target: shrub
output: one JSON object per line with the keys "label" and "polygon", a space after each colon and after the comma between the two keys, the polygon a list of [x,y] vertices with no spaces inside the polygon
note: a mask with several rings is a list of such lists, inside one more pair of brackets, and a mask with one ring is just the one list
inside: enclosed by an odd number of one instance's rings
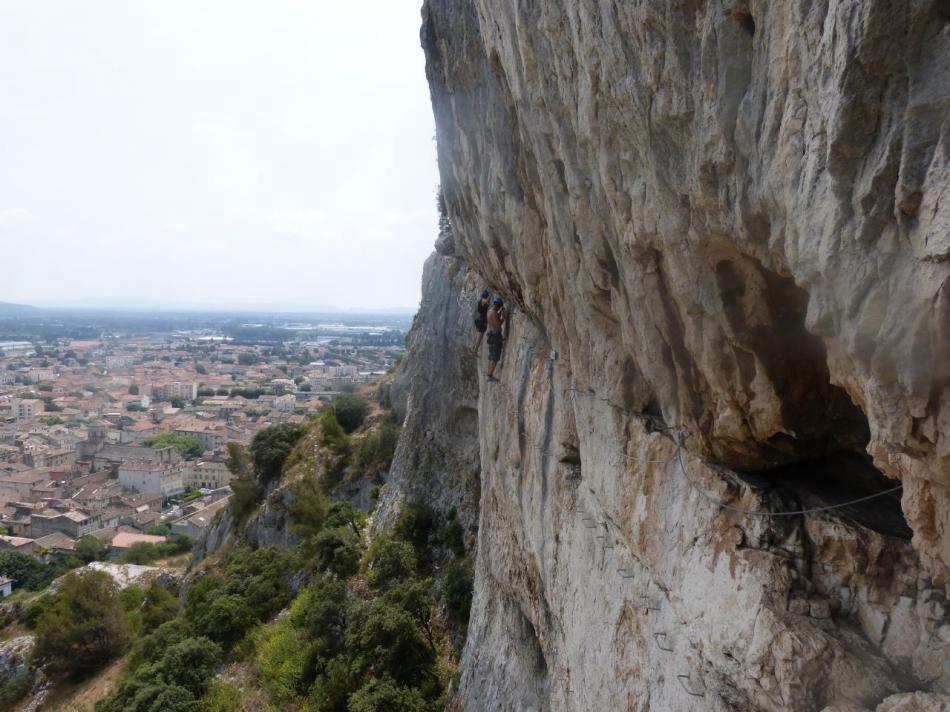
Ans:
{"label": "shrub", "polygon": [[351,433],[361,426],[369,410],[368,403],[362,398],[352,394],[344,393],[335,397],[331,402],[331,408],[337,420],[346,433]]}
{"label": "shrub", "polygon": [[264,485],[280,477],[283,466],[293,447],[306,431],[304,427],[294,424],[282,424],[261,430],[255,435],[249,448],[249,453],[259,481]]}
{"label": "shrub", "polygon": [[369,559],[370,572],[368,577],[371,584],[380,590],[401,582],[416,574],[416,558],[414,549],[408,542],[388,539],[381,537],[374,542],[374,546]]}
{"label": "shrub", "polygon": [[418,690],[397,685],[393,680],[387,677],[371,680],[351,696],[349,700],[348,712],[428,712],[431,708]]}
{"label": "shrub", "polygon": [[145,593],[142,609],[142,620],[145,631],[150,631],[174,619],[180,610],[180,605],[178,599],[165,589],[157,579],[153,579]]}
{"label": "shrub", "polygon": [[10,578],[18,582],[22,588],[33,591],[40,590],[46,588],[55,576],[51,567],[38,561],[31,556],[22,552],[11,550],[0,551],[0,575]]}
{"label": "shrub", "polygon": [[314,709],[330,712],[344,712],[348,709],[347,702],[352,693],[359,687],[359,680],[358,673],[354,668],[349,658],[344,655],[339,655],[327,661],[316,678],[311,688],[309,698]]}
{"label": "shrub", "polygon": [[149,542],[137,542],[120,555],[120,561],[124,563],[140,564],[147,564],[161,557],[162,553],[160,549],[156,544]]}
{"label": "shrub", "polygon": [[159,625],[149,634],[142,638],[140,645],[133,655],[129,667],[134,670],[144,663],[151,660],[157,660],[165,650],[188,637],[192,634],[191,627],[186,621],[179,617],[170,620]]}
{"label": "shrub", "polygon": [[84,535],[78,539],[74,548],[74,554],[84,563],[106,560],[109,555],[109,546],[92,535]]}
{"label": "shrub", "polygon": [[234,685],[222,680],[215,679],[210,684],[198,707],[201,712],[243,712],[244,708],[240,689]]}
{"label": "shrub", "polygon": [[195,697],[199,697],[204,693],[208,682],[213,676],[215,669],[222,657],[222,649],[206,637],[192,637],[183,640],[168,648],[155,666],[156,675],[167,684],[181,687],[187,690]]}
{"label": "shrub", "polygon": [[6,709],[11,710],[16,709],[17,703],[27,696],[33,685],[34,680],[28,669],[23,669],[9,677],[2,683],[0,683],[0,709]]}
{"label": "shrub", "polygon": [[292,491],[292,498],[287,508],[290,522],[290,530],[302,538],[312,536],[323,528],[329,505],[326,497],[319,487],[315,479],[308,477],[294,484]]}
{"label": "shrub", "polygon": [[242,638],[247,631],[257,622],[255,615],[245,598],[236,594],[227,594],[213,598],[206,609],[194,613],[195,631],[229,648]]}
{"label": "shrub", "polygon": [[409,686],[421,683],[436,657],[411,615],[400,607],[381,600],[377,600],[372,603],[364,616],[347,629],[346,644],[355,656],[354,664],[360,669],[373,676],[389,675],[398,682]]}
{"label": "shrub", "polygon": [[347,527],[352,530],[354,534],[359,535],[363,526],[366,521],[366,515],[362,512],[354,507],[350,502],[344,501],[338,501],[331,504],[324,524],[326,528]]}
{"label": "shrub", "polygon": [[229,499],[229,508],[235,520],[240,523],[254,508],[260,500],[262,493],[261,488],[257,480],[251,477],[238,477],[231,480],[230,485],[232,493]]}
{"label": "shrub", "polygon": [[305,691],[304,684],[305,671],[309,654],[309,648],[301,638],[298,632],[286,618],[267,628],[260,635],[256,647],[256,657],[260,662],[261,678],[264,688],[279,700],[289,700],[296,694]]}
{"label": "shrub", "polygon": [[327,409],[321,412],[318,417],[318,421],[322,438],[322,443],[323,447],[332,453],[338,455],[349,455],[351,448],[351,444],[349,438],[332,410]]}
{"label": "shrub", "polygon": [[40,613],[36,627],[35,644],[32,655],[34,663],[47,665],[50,672],[57,675],[81,678],[99,669],[122,651],[128,640],[128,626],[119,604],[116,584],[107,574],[92,570],[66,576],[59,591],[53,595],[50,604]]}
{"label": "shrub", "polygon": [[440,540],[443,546],[449,549],[459,558],[463,557],[465,552],[464,541],[464,531],[457,515],[457,511],[454,507],[449,510],[446,523],[442,528],[440,532]]}
{"label": "shrub", "polygon": [[198,437],[190,435],[180,435],[169,433],[163,434],[144,439],[141,444],[145,447],[154,448],[158,449],[166,447],[174,447],[184,458],[191,459],[200,457],[204,451],[204,445]]}
{"label": "shrub", "polygon": [[411,615],[425,636],[430,646],[435,650],[435,632],[431,622],[431,614],[435,604],[433,593],[433,581],[429,578],[423,579],[410,579],[400,584],[395,585],[385,592],[384,600],[390,604],[398,606]]}
{"label": "shrub", "polygon": [[173,534],[164,542],[157,545],[160,555],[164,557],[171,556],[187,552],[191,550],[193,546],[193,541],[187,535],[177,534]]}
{"label": "shrub", "polygon": [[454,620],[458,623],[463,625],[467,624],[470,614],[472,598],[473,577],[470,571],[461,564],[455,563],[448,567],[443,584],[443,596],[447,609]]}
{"label": "shrub", "polygon": [[394,527],[394,534],[396,538],[411,543],[425,563],[430,557],[430,543],[437,526],[437,516],[434,510],[427,505],[404,502]]}
{"label": "shrub", "polygon": [[330,529],[325,529],[316,536],[314,542],[315,555],[320,569],[328,571],[341,578],[346,578],[358,572],[361,555],[360,541],[350,528],[342,527],[337,527]]}
{"label": "shrub", "polygon": [[330,490],[340,481],[350,461],[352,448],[350,439],[336,418],[333,412],[328,409],[321,413],[318,419],[323,449],[333,457],[328,464],[327,471],[323,481],[324,488]]}
{"label": "shrub", "polygon": [[399,435],[399,426],[388,416],[382,419],[377,429],[365,435],[357,448],[354,458],[354,466],[363,473],[372,474],[390,469],[390,467]]}

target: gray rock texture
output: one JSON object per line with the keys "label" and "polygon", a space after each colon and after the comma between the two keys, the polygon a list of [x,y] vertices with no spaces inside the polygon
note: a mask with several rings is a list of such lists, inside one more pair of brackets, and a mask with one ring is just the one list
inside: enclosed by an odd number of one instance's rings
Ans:
{"label": "gray rock texture", "polygon": [[[400,500],[427,497],[478,524],[475,598],[454,706],[466,710],[941,710],[950,692],[950,357],[950,201],[950,12],[945,2],[671,2],[426,0],[422,36],[436,119],[443,190],[454,229],[451,243],[427,263],[423,301],[406,358],[407,417],[377,525],[391,522]],[[516,307],[498,384],[478,380],[469,327],[474,290],[492,284]],[[899,484],[903,493],[842,509],[776,517],[760,513],[821,507]]]}
{"label": "gray rock texture", "polygon": [[478,387],[477,362],[471,350],[474,335],[473,318],[476,295],[484,288],[460,259],[436,253],[427,260],[424,271],[422,302],[408,337],[407,353],[391,389],[393,400],[406,402],[403,427],[386,484],[373,519],[373,530],[379,531],[392,525],[403,501],[423,502],[444,513],[452,507],[457,509],[462,524],[471,534],[477,525],[479,492]]}
{"label": "gray rock texture", "polygon": [[903,506],[925,564],[943,586],[950,582],[950,289],[950,26],[946,2],[881,0],[767,3],[748,0],[530,3],[489,0],[430,0],[424,4],[422,36],[437,125],[442,186],[455,229],[453,250],[527,312],[551,346],[570,359],[576,381],[631,409],[651,409],[688,434],[690,452],[732,467],[761,469],[818,457],[831,446],[870,451],[878,468],[903,483]]}

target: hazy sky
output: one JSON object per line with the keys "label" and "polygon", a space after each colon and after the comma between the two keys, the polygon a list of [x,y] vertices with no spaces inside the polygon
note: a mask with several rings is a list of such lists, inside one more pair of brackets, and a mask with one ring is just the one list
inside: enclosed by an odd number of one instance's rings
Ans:
{"label": "hazy sky", "polygon": [[419,40],[420,0],[0,0],[0,301],[48,304],[97,299],[164,302],[324,304],[345,307],[403,307],[418,304],[421,267],[436,237],[434,129]]}

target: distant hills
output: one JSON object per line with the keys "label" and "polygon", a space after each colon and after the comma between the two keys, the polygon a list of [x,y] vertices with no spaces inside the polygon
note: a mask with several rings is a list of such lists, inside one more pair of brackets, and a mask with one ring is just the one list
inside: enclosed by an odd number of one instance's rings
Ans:
{"label": "distant hills", "polygon": [[129,312],[181,313],[186,312],[231,313],[292,314],[310,315],[317,314],[327,315],[338,314],[367,315],[413,315],[417,308],[408,306],[372,308],[351,308],[320,304],[288,303],[267,303],[237,302],[229,304],[193,302],[173,302],[131,299],[88,298],[74,301],[43,304],[42,310],[97,310]]}
{"label": "distant hills", "polygon": [[37,308],[32,306],[14,303],[4,302],[0,302],[0,315],[13,315],[23,313],[31,313],[37,311]]}

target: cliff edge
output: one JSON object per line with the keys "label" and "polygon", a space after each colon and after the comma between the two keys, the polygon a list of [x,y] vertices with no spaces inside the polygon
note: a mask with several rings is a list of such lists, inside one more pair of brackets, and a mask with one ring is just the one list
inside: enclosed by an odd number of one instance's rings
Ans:
{"label": "cliff edge", "polygon": [[[475,444],[478,462],[463,453],[465,482],[477,478],[478,508],[458,492],[449,499],[478,523],[475,597],[455,703],[462,709],[845,710],[946,709],[950,680],[950,626],[946,593],[950,577],[950,242],[950,12],[945,2],[813,2],[502,3],[495,0],[426,0],[421,33],[437,126],[441,183],[454,232],[449,256],[432,257],[423,301],[409,397],[416,449],[426,450],[423,434],[451,451]],[[516,308],[498,384],[477,381],[464,362],[473,289],[495,288]],[[438,491],[457,463],[412,464],[408,441],[400,443],[389,499]]]}

